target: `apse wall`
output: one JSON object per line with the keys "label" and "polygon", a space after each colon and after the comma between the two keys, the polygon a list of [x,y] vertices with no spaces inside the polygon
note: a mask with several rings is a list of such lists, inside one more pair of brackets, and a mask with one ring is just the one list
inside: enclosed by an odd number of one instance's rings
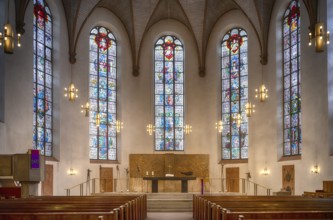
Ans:
{"label": "apse wall", "polygon": [[[154,154],[154,140],[146,131],[146,125],[154,121],[153,51],[156,40],[164,34],[176,35],[184,43],[185,59],[185,123],[193,126],[193,132],[185,137],[185,152],[174,152],[181,154],[210,154],[210,177],[214,178],[225,177],[221,172],[220,160],[221,156],[221,140],[215,128],[215,122],[221,117],[220,113],[221,103],[220,76],[221,38],[232,27],[242,27],[247,31],[249,40],[249,73],[249,90],[250,100],[256,104],[256,112],[249,120],[249,159],[247,164],[224,164],[223,173],[227,167],[240,167],[240,178],[246,178],[245,173],[250,172],[253,181],[277,191],[282,187],[282,165],[295,165],[295,175],[296,194],[322,188],[322,180],[333,180],[333,158],[329,154],[330,149],[329,144],[330,128],[328,123],[329,113],[333,109],[329,105],[328,86],[328,72],[333,72],[328,60],[327,50],[322,53],[315,53],[313,48],[307,46],[307,34],[309,23],[304,5],[301,0],[302,21],[301,50],[303,151],[301,160],[281,161],[282,137],[282,66],[281,17],[289,1],[276,1],[272,17],[268,46],[268,64],[263,67],[264,81],[269,90],[269,98],[266,103],[259,103],[254,100],[254,89],[261,84],[260,45],[254,29],[244,14],[237,10],[230,11],[217,21],[210,36],[206,56],[206,77],[199,77],[198,52],[196,42],[188,27],[172,19],[160,21],[147,30],[143,38],[139,55],[140,76],[136,77],[132,75],[133,60],[128,34],[121,21],[107,9],[96,8],[84,25],[77,43],[77,62],[71,66],[69,62],[68,35],[64,12],[60,0],[48,1],[54,17],[54,91],[54,138],[55,160],[46,162],[54,165],[54,195],[65,195],[64,189],[86,181],[87,169],[92,170],[91,178],[99,178],[99,167],[114,167],[114,177],[117,164],[106,164],[91,163],[89,159],[89,119],[80,114],[80,106],[89,100],[89,32],[95,25],[102,25],[110,29],[117,39],[118,89],[118,118],[124,122],[124,127],[118,137],[120,178],[126,178],[125,169],[129,167],[129,153]],[[4,124],[0,122],[0,154],[24,153],[32,147],[33,83],[33,67],[32,28],[33,10],[31,0],[25,18],[25,33],[22,38],[22,49],[15,48],[14,55],[5,55],[0,51],[0,71],[5,73],[5,91],[1,93],[5,98]],[[73,72],[73,81],[79,90],[79,99],[70,103],[63,95],[63,88],[69,85],[71,68]],[[321,167],[321,173],[315,175],[310,171],[315,162]],[[71,166],[79,172],[74,177],[66,174]],[[267,165],[271,175],[264,176],[259,173]],[[325,5],[321,4],[322,15],[326,14]],[[332,55],[332,46],[329,46],[329,56]]]}

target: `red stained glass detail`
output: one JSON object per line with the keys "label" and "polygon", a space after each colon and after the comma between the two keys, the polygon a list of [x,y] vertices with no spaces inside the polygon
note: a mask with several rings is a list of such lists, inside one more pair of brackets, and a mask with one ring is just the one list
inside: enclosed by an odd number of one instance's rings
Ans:
{"label": "red stained glass detail", "polygon": [[227,48],[233,52],[234,53],[236,53],[243,44],[243,38],[238,34],[235,34],[231,35],[227,41]]}
{"label": "red stained glass detail", "polygon": [[174,53],[173,53],[175,46],[174,42],[173,44],[169,39],[167,42],[162,45],[162,46],[164,49],[164,55],[166,59],[170,60],[174,57]]}
{"label": "red stained glass detail", "polygon": [[38,21],[45,21],[46,24],[48,21],[48,17],[44,7],[39,3],[37,2],[34,6],[34,14]]}
{"label": "red stained glass detail", "polygon": [[111,46],[111,39],[104,33],[99,33],[95,36],[95,40],[96,46],[97,44],[99,48],[105,51],[106,50],[110,48]]}
{"label": "red stained glass detail", "polygon": [[173,52],[173,48],[172,45],[168,45],[168,47],[167,45],[164,51],[164,54],[165,58],[168,58],[166,59],[171,60],[174,56]]}
{"label": "red stained glass detail", "polygon": [[294,18],[299,17],[300,13],[300,12],[299,8],[295,5],[293,6],[292,7],[292,8],[288,16],[288,25],[290,26]]}

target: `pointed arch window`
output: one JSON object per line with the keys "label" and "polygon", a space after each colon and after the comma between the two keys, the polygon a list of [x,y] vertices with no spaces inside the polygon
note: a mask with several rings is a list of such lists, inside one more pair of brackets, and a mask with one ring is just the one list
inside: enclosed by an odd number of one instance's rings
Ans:
{"label": "pointed arch window", "polygon": [[53,156],[53,151],[52,143],[53,135],[53,72],[52,68],[53,64],[53,29],[51,12],[47,4],[44,0],[34,0],[33,37],[33,52],[34,50],[33,63],[34,68],[33,77],[33,148],[40,150],[41,154],[47,156]]}
{"label": "pointed arch window", "polygon": [[[222,136],[222,160],[248,159],[248,119],[245,113],[245,106],[248,100],[248,40],[246,31],[240,28],[233,28],[224,35],[221,46],[222,54],[222,69],[221,73],[222,97],[222,121],[223,125]],[[240,126],[238,128],[236,120],[239,113],[242,117]]]}
{"label": "pointed arch window", "polygon": [[298,0],[291,1],[284,14],[283,21],[283,150],[283,155],[286,156],[301,155],[302,150],[301,145],[302,141],[301,128],[301,93],[300,54],[301,56],[300,47],[300,5]]}
{"label": "pointed arch window", "polygon": [[183,45],[181,41],[175,37],[167,35],[160,38],[155,45],[155,67],[154,71],[155,99],[155,151],[180,151],[184,150],[184,135],[183,131],[184,111],[184,54]]}
{"label": "pointed arch window", "polygon": [[[90,58],[89,81],[89,97],[90,105],[89,128],[90,159],[95,160],[117,160],[117,134],[116,130],[117,110],[117,70],[116,66],[117,62],[117,46],[115,37],[107,28],[98,26],[92,29],[90,33]],[[96,123],[96,118],[100,118],[100,124]]]}

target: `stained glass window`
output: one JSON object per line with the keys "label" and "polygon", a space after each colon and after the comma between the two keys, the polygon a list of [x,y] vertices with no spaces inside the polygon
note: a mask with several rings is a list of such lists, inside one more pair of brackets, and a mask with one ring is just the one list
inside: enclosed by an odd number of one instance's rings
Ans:
{"label": "stained glass window", "polygon": [[[222,52],[222,68],[221,75],[222,83],[221,81],[222,89],[222,121],[223,125],[222,138],[222,159],[248,159],[248,119],[245,112],[245,106],[248,100],[248,48],[248,40],[246,31],[240,28],[235,28],[230,30],[224,35],[221,46]],[[239,113],[242,118],[239,126],[237,125],[236,120]]]}
{"label": "stained glass window", "polygon": [[[117,99],[117,74],[116,69],[117,47],[115,38],[111,31],[103,27],[94,27],[90,33],[90,48],[89,91],[90,107],[91,109],[89,119],[89,135],[90,159],[103,160],[117,160],[117,138],[116,127],[117,113],[116,109]],[[98,116],[100,119],[100,124],[96,123]]]}
{"label": "stained glass window", "polygon": [[295,0],[290,2],[290,3],[284,14],[283,23],[283,109],[283,140],[284,156],[301,155],[301,144],[302,140],[301,131],[301,89],[300,85],[301,81],[300,68],[300,5],[298,0]]}
{"label": "stained glass window", "polygon": [[52,18],[50,10],[48,6],[44,0],[34,0],[34,4],[33,35],[33,48],[34,52],[33,61],[34,65],[33,82],[33,112],[34,110],[33,119],[33,148],[40,150],[41,154],[47,156],[52,156],[53,152],[52,146],[53,132],[52,134],[53,120],[53,115],[52,111],[53,107],[53,74],[52,67],[53,63],[52,54],[53,46],[52,23]]}
{"label": "stained glass window", "polygon": [[184,55],[183,46],[180,40],[173,36],[163,36],[155,43],[155,71],[154,75],[155,95],[155,151],[180,151],[184,150],[184,135],[183,131],[184,105]]}

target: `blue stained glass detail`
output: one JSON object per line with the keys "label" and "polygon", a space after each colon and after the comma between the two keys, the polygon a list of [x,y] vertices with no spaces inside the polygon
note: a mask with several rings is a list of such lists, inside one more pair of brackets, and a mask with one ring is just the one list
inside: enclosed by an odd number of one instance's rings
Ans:
{"label": "blue stained glass detail", "polygon": [[283,24],[283,40],[282,38],[283,46],[283,98],[284,96],[283,109],[283,130],[284,128],[283,137],[283,151],[285,156],[301,155],[301,144],[302,140],[301,135],[301,122],[300,118],[301,110],[301,90],[300,86],[301,82],[300,67],[300,4],[298,0],[292,0],[284,13]]}
{"label": "blue stained glass detail", "polygon": [[52,56],[53,47],[52,42],[52,17],[48,6],[44,0],[34,0],[33,41],[33,49],[34,53],[33,60],[34,74],[33,79],[34,87],[33,94],[34,92],[33,101],[33,113],[34,111],[33,120],[33,149],[39,149],[41,154],[45,156],[52,156],[53,154],[52,140],[53,118],[52,110],[53,96],[53,87]]}
{"label": "blue stained glass detail", "polygon": [[[89,120],[90,125],[89,128],[90,139],[89,143],[90,151],[90,159],[107,160],[117,160],[117,137],[114,126],[116,121],[117,110],[116,106],[117,100],[116,91],[117,93],[116,61],[117,57],[116,50],[117,46],[116,41],[111,31],[103,27],[98,26],[93,28],[90,33],[89,40],[89,44],[90,52],[89,56],[90,62],[89,68],[90,72],[89,79],[89,90],[90,108],[91,112]],[[99,113],[100,119],[100,126],[96,126],[96,118]]]}
{"label": "blue stained glass detail", "polygon": [[[222,159],[248,159],[248,124],[245,112],[245,105],[248,99],[248,73],[247,60],[248,52],[247,35],[246,31],[240,28],[235,28],[228,31],[223,38],[221,45],[222,55],[221,59],[222,67],[221,75],[222,85],[222,122],[224,127],[221,135],[222,137]],[[234,119],[238,114],[242,114],[242,123],[240,127],[237,127]]]}
{"label": "blue stained glass detail", "polygon": [[184,104],[184,55],[183,46],[180,40],[173,36],[164,36],[159,39],[155,45],[154,65],[155,67],[154,71],[155,99],[155,147],[155,151],[180,151],[184,150],[184,138],[183,131],[184,121],[183,123],[184,110],[183,106]]}

